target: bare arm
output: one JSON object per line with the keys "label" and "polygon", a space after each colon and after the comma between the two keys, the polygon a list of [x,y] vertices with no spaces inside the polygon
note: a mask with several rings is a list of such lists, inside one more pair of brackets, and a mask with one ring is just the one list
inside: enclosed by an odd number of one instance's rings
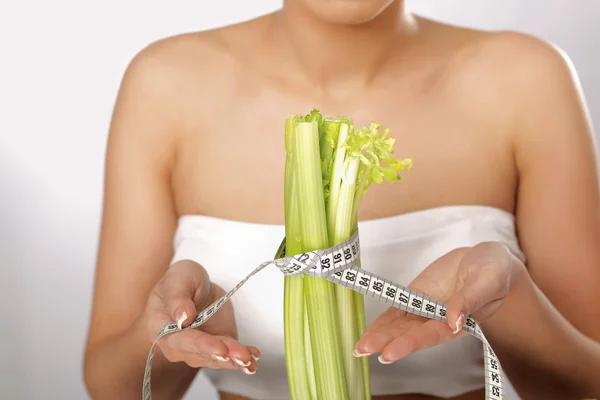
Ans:
{"label": "bare arm", "polygon": [[[140,319],[151,289],[167,270],[172,254],[172,239],[176,225],[176,216],[170,191],[169,176],[175,148],[175,140],[178,129],[174,110],[177,104],[175,96],[169,85],[169,64],[154,45],[137,55],[126,72],[116,104],[109,137],[106,161],[104,207],[91,322],[85,356],[85,383],[93,399],[127,399],[140,396],[144,366],[150,345]],[[168,363],[159,351],[154,360],[153,389],[156,398],[176,398],[182,395],[197,371],[182,363]]]}
{"label": "bare arm", "polygon": [[356,346],[358,356],[381,351],[381,362],[393,362],[417,351],[466,335],[453,333],[461,313],[475,316],[500,359],[505,372],[523,399],[573,400],[593,397],[600,399],[600,310],[597,306],[600,299],[600,202],[591,128],[571,70],[556,51],[533,40],[512,34],[492,38],[496,43],[486,43],[496,58],[485,68],[503,82],[493,93],[499,98],[508,94],[505,106],[493,110],[503,113],[506,108],[517,112],[511,120],[515,134],[515,154],[520,180],[517,202],[517,217],[521,243],[529,259],[528,269],[501,244],[492,242],[455,250],[437,259],[410,284],[411,288],[447,302],[448,325],[390,308],[371,324]]}
{"label": "bare arm", "polygon": [[485,335],[501,361],[503,369],[523,400],[536,400],[540,398],[556,400],[577,400],[595,398],[600,398],[600,381],[597,374],[600,369],[600,344],[586,336],[569,323],[536,285],[523,265],[516,262],[511,291],[498,312],[480,324]]}
{"label": "bare arm", "polygon": [[567,61],[559,52],[534,40],[517,36],[515,58],[513,80],[516,100],[520,106],[515,132],[515,156],[519,174],[519,186],[517,200],[517,225],[521,245],[528,259],[527,266],[530,277],[523,279],[509,301],[487,324],[487,330],[516,388],[525,399],[538,398],[543,393],[553,398],[568,399],[593,394],[600,397],[600,388],[589,388],[590,381],[600,385],[597,375],[600,370],[600,295],[600,194],[592,128],[575,73]]}

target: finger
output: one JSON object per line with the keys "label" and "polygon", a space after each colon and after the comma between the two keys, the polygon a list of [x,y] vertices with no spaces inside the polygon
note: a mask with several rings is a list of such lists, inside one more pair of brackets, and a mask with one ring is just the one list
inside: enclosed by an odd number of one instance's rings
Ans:
{"label": "finger", "polygon": [[370,326],[356,343],[354,348],[353,355],[357,357],[366,356],[382,351],[394,338],[401,336],[408,332],[414,324],[422,324],[423,322],[411,316],[406,316],[393,320],[386,324],[381,324],[377,326]]}
{"label": "finger", "polygon": [[201,331],[192,329],[183,331],[167,336],[158,343],[162,351],[168,353],[172,351],[176,352],[189,353],[196,355],[204,355],[207,359],[211,358],[216,360],[225,362],[229,361],[229,349],[221,338],[211,335]]}
{"label": "finger", "polygon": [[258,366],[256,360],[252,360],[251,364],[248,367],[242,368],[242,372],[243,372],[248,375],[252,375],[256,373]]}
{"label": "finger", "polygon": [[394,337],[391,333],[384,331],[373,331],[371,332],[366,332],[356,344],[352,354],[356,357],[368,356],[374,353],[382,350],[386,345],[392,341]]}
{"label": "finger", "polygon": [[370,325],[366,331],[372,330],[376,330],[388,325],[395,321],[408,315],[408,313],[395,307],[390,307],[375,319]]}
{"label": "finger", "polygon": [[[258,366],[256,357],[260,358],[260,353],[256,347],[252,346],[245,347],[238,342],[228,337],[222,337],[223,342],[230,346],[234,350],[229,350],[229,356],[224,365],[222,361],[218,361],[219,368],[236,369],[241,370],[244,374],[251,375],[256,373]],[[245,348],[249,357],[243,352],[240,347]],[[241,353],[244,353],[243,357]],[[249,358],[246,362],[245,360]]]}
{"label": "finger", "polygon": [[231,338],[222,335],[221,340],[228,349],[228,353],[230,357],[232,362],[233,362],[242,368],[246,368],[250,366],[253,360],[251,353],[248,348],[237,341]]}
{"label": "finger", "polygon": [[180,329],[187,327],[191,324],[196,316],[196,308],[191,296],[181,293],[176,293],[164,298],[165,308],[170,319],[176,321]]}
{"label": "finger", "polygon": [[166,275],[164,280],[160,283],[158,291],[164,303],[168,316],[177,323],[180,328],[189,326],[195,317],[197,312],[194,300],[199,301],[201,305],[211,293],[211,285],[206,275],[206,271],[196,263],[183,260],[174,264]]}
{"label": "finger", "polygon": [[404,334],[396,337],[387,344],[379,357],[379,361],[384,364],[388,364],[405,357],[415,352],[419,351],[441,344],[445,343],[456,337],[452,334],[452,330],[445,324],[439,321],[433,320],[429,320],[419,326],[415,326]]}
{"label": "finger", "polygon": [[501,284],[492,278],[488,274],[480,273],[474,273],[469,275],[466,281],[456,294],[453,295],[447,303],[446,319],[448,325],[456,335],[464,325],[466,317],[474,315],[485,306],[502,298],[503,294]]}
{"label": "finger", "polygon": [[258,366],[257,362],[253,359],[247,367],[239,367],[244,374],[249,375],[253,375],[256,373]]}
{"label": "finger", "polygon": [[261,356],[261,352],[260,351],[257,347],[253,346],[247,346],[248,350],[250,353],[252,358],[256,361],[258,361],[259,360]]}
{"label": "finger", "polygon": [[236,364],[234,363],[228,358],[221,360],[209,357],[205,354],[182,353],[182,361],[194,368],[198,368],[223,369],[235,370],[241,368]]}

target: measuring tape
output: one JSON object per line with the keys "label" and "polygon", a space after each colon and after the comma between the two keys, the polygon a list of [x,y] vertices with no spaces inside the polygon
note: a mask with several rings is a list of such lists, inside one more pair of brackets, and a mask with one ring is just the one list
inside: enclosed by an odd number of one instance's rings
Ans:
{"label": "measuring tape", "polygon": [[[359,238],[357,230],[349,239],[331,248],[309,252],[265,262],[258,266],[229,292],[205,309],[198,313],[192,324],[186,328],[180,329],[176,323],[167,324],[161,330],[151,347],[146,363],[143,384],[143,400],[151,400],[151,370],[155,347],[159,339],[166,335],[187,329],[193,329],[199,327],[215,314],[222,305],[226,303],[241,286],[253,276],[269,265],[274,265],[286,276],[305,274],[326,279],[336,284],[341,285],[358,292],[377,301],[394,307],[412,314],[447,323],[446,314],[446,305],[425,295],[378,276],[357,266],[360,254]],[[477,323],[469,316],[461,329],[483,342],[485,378],[485,400],[505,399],[504,376],[498,359]]]}

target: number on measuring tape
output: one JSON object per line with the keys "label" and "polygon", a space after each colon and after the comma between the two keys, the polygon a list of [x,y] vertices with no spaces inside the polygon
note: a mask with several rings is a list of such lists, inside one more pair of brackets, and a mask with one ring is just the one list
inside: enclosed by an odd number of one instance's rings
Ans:
{"label": "number on measuring tape", "polygon": [[392,304],[394,300],[396,295],[397,289],[395,285],[385,281],[384,283],[383,294],[382,296],[386,299],[386,305],[388,302],[387,300],[389,300]]}
{"label": "number on measuring tape", "polygon": [[498,372],[490,371],[488,371],[488,377],[491,383],[494,384],[500,383],[500,377]]}
{"label": "number on measuring tape", "polygon": [[293,257],[301,263],[306,265],[311,259],[312,258],[312,254],[304,253]]}
{"label": "number on measuring tape", "polygon": [[371,281],[371,277],[363,271],[358,270],[357,275],[357,286],[361,293],[366,294],[370,285]]}
{"label": "number on measuring tape", "polygon": [[174,324],[169,324],[164,327],[159,334],[159,336],[161,336],[175,331],[179,329],[177,324],[173,323]]}
{"label": "number on measuring tape", "polygon": [[208,318],[210,316],[211,316],[214,311],[214,306],[210,306],[206,313]]}
{"label": "number on measuring tape", "polygon": [[337,249],[339,250],[335,250],[333,254],[334,266],[336,268],[342,267],[346,264],[344,260],[343,253],[341,249]]}
{"label": "number on measuring tape", "polygon": [[395,303],[397,303],[399,307],[403,308],[408,306],[409,297],[410,295],[409,291],[405,290],[401,288],[398,288],[396,296]]}
{"label": "number on measuring tape", "polygon": [[444,306],[440,306],[437,308],[437,312],[436,316],[440,319],[444,321],[446,321],[446,309]]}
{"label": "number on measuring tape", "polygon": [[408,307],[413,309],[414,311],[415,312],[420,313],[423,304],[423,300],[422,297],[412,292],[411,293],[409,299]]}
{"label": "number on measuring tape", "polygon": [[324,271],[328,271],[332,268],[333,258],[331,254],[327,254],[323,256],[322,256],[320,261],[322,270]]}
{"label": "number on measuring tape", "polygon": [[[218,311],[248,279],[269,265],[276,265],[284,275],[308,274],[323,278],[369,296],[373,299],[417,315],[446,322],[446,305],[405,287],[389,281],[369,272],[357,267],[360,251],[358,232],[355,232],[350,239],[339,245],[331,248],[282,258],[262,263],[221,298],[197,314],[192,324],[181,330],[176,323],[167,324],[160,331],[150,350],[145,367],[142,389],[143,400],[151,400],[151,369],[155,346],[158,340],[165,335],[188,329],[193,329],[202,325]],[[475,320],[468,316],[465,321],[463,330],[479,339],[483,344],[485,367],[486,400],[499,400],[505,397],[502,371],[499,361]]]}
{"label": "number on measuring tape", "polygon": [[352,259],[353,261],[354,255],[353,257],[352,251],[350,247],[346,247],[343,249],[344,259],[346,263],[349,263]]}
{"label": "number on measuring tape", "polygon": [[372,276],[371,277],[371,281],[370,286],[368,290],[372,295],[371,297],[379,299],[381,296],[383,292],[383,288],[384,284],[383,280],[377,279],[376,277]]}
{"label": "number on measuring tape", "polygon": [[342,279],[341,277],[342,282],[344,282],[349,286],[353,286],[356,284],[356,280],[357,274],[354,270],[347,270],[342,272]]}
{"label": "number on measuring tape", "polygon": [[435,315],[437,303],[433,302],[428,299],[424,299],[423,304],[424,306],[421,311],[424,315],[425,316],[431,318]]}
{"label": "number on measuring tape", "polygon": [[501,397],[501,388],[497,386],[493,385],[491,385],[491,389],[492,399],[500,399]]}
{"label": "number on measuring tape", "polygon": [[303,269],[304,266],[303,265],[296,262],[292,262],[290,266],[288,267],[287,272],[290,273],[296,273]]}
{"label": "number on measuring tape", "polygon": [[475,321],[470,317],[468,317],[465,322],[466,328],[467,326],[470,330],[474,330],[475,328]]}

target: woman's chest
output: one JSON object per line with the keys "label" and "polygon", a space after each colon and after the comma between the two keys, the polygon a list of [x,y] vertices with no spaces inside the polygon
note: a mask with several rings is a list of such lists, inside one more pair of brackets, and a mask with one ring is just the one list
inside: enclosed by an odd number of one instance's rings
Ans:
{"label": "woman's chest", "polygon": [[510,143],[502,127],[485,121],[478,113],[478,107],[467,107],[464,100],[441,97],[398,98],[391,89],[386,95],[347,104],[296,99],[290,100],[276,93],[262,92],[230,99],[227,109],[215,109],[211,115],[194,124],[193,132],[188,133],[178,152],[178,160],[173,172],[173,188],[178,214],[200,214],[258,223],[283,223],[283,191],[285,158],[284,139],[285,118],[293,114],[307,113],[313,108],[318,108],[326,115],[351,115],[356,125],[365,125],[372,121],[380,122],[384,128],[391,128],[390,136],[396,138],[394,154],[398,158],[413,158],[414,166],[410,173],[403,173],[403,181],[391,184],[372,185],[359,210],[360,219],[380,218],[419,209],[452,204],[483,204],[508,209],[512,208],[516,179]]}

